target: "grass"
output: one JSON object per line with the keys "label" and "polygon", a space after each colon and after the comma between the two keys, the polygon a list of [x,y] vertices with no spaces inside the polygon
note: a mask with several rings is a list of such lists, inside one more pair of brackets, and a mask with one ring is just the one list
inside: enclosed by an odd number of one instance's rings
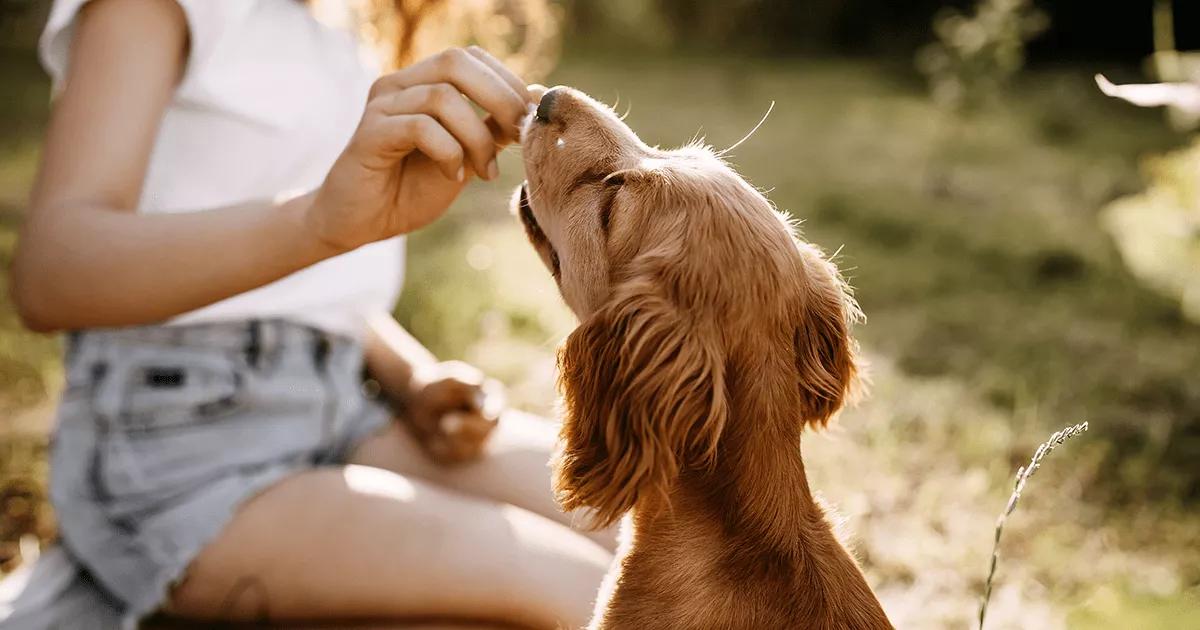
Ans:
{"label": "grass", "polygon": [[992,592],[1000,554],[1000,545],[1004,526],[1016,508],[1028,481],[1040,468],[1042,460],[1068,439],[1087,431],[1089,423],[1085,422],[1080,424],[1067,427],[1052,434],[1048,440],[1039,445],[1031,459],[1029,464],[1018,469],[1014,489],[1004,510],[997,520],[988,574],[981,600],[979,616],[979,630],[983,630],[986,619],[986,613]]}
{"label": "grass", "polygon": [[[1200,445],[1200,328],[1183,320],[1174,304],[1142,287],[1127,273],[1096,219],[1106,203],[1140,188],[1139,159],[1180,143],[1153,114],[1126,109],[1093,93],[1090,67],[1031,73],[1005,106],[968,120],[951,119],[932,106],[908,71],[869,61],[628,59],[568,59],[552,78],[631,108],[628,122],[650,142],[677,146],[698,133],[720,148],[736,142],[775,100],[775,112],[756,135],[733,152],[730,160],[781,207],[803,219],[807,238],[840,255],[870,321],[858,331],[874,363],[874,391],[863,405],[845,414],[833,430],[807,439],[805,458],[814,484],[841,512],[852,545],[898,627],[946,628],[970,625],[984,584],[995,514],[1003,508],[1011,474],[1051,426],[1087,420],[1100,437],[1074,446],[1070,466],[1055,467],[1040,490],[1024,498],[1023,517],[1005,527],[1005,551],[988,616],[988,628],[1182,628],[1198,608],[1200,525],[1186,511],[1197,481],[1193,457]],[[519,174],[517,155],[510,151],[502,160],[503,184],[472,187],[444,221],[411,237],[407,285],[397,314],[439,356],[469,360],[508,382],[514,402],[546,413],[552,409],[553,347],[574,324],[506,208]],[[43,479],[44,405],[58,385],[57,341],[19,331],[11,305],[0,301],[0,483],[19,490]],[[27,54],[0,56],[0,83],[26,96],[3,106],[5,136],[0,151],[0,256],[9,257],[44,118],[45,87]],[[35,501],[15,530],[49,532],[49,517]]]}
{"label": "grass", "polygon": [[[2,274],[0,280],[0,364],[0,575],[16,563],[19,536],[33,533],[44,539],[54,533],[53,518],[45,502],[42,486],[46,473],[44,427],[45,409],[61,378],[57,339],[25,333],[8,299],[8,274]],[[10,266],[21,214],[36,167],[38,143],[47,117],[48,86],[31,53],[0,48],[0,82],[6,95],[0,102],[0,264],[7,270]]]}
{"label": "grass", "polygon": [[1194,596],[1168,599],[1145,597],[1129,598],[1103,589],[1090,600],[1086,606],[1069,617],[1072,626],[1082,628],[1192,628],[1200,617],[1200,599]]}
{"label": "grass", "polygon": [[[717,146],[732,144],[754,125],[772,100],[779,104],[759,134],[733,153],[732,160],[753,183],[770,190],[775,203],[803,219],[808,237],[841,255],[870,320],[860,334],[873,348],[895,358],[908,374],[964,378],[995,406],[1014,413],[1033,403],[1047,419],[1087,419],[1113,437],[1092,488],[1109,499],[1132,500],[1149,490],[1157,497],[1181,497],[1197,488],[1193,463],[1200,454],[1200,383],[1188,376],[1200,370],[1200,328],[1184,321],[1176,304],[1143,287],[1126,271],[1096,218],[1104,204],[1139,187],[1138,157],[1177,143],[1156,117],[1122,107],[1095,95],[1085,71],[1030,76],[1009,108],[967,121],[953,121],[931,106],[917,87],[898,80],[887,68],[860,63],[806,62],[745,64],[725,61],[644,62],[628,67],[610,62],[568,64],[555,79],[579,85],[601,98],[630,105],[629,122],[651,142],[680,145],[699,132]],[[503,192],[465,205],[473,225],[489,217],[503,222]],[[478,329],[456,325],[436,333],[442,351],[464,352]],[[455,226],[413,239],[418,251],[424,239],[442,244]],[[456,290],[486,296],[490,290],[482,284]],[[410,292],[411,303],[431,304],[432,296]],[[460,322],[469,316],[446,304]]]}

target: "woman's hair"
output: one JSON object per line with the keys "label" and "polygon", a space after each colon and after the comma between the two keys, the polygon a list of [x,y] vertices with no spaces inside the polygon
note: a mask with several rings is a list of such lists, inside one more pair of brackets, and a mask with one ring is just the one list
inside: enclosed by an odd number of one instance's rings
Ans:
{"label": "woman's hair", "polygon": [[[551,68],[558,53],[558,11],[545,0],[347,0],[363,40],[375,47],[387,70],[393,70],[447,47],[474,44],[480,45],[528,79],[543,77]],[[318,12],[332,0],[309,0]]]}

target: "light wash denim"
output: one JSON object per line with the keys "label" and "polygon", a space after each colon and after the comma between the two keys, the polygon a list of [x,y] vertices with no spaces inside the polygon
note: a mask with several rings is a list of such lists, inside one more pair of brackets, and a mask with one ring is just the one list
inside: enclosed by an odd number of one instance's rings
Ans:
{"label": "light wash denim", "polygon": [[[51,451],[51,496],[58,518],[63,546],[81,573],[71,588],[100,590],[81,601],[94,602],[91,622],[117,618],[128,629],[160,607],[199,550],[222,530],[240,504],[275,481],[302,470],[345,462],[350,450],[367,435],[388,424],[387,408],[362,393],[362,347],[355,341],[283,320],[240,322],[85,331],[71,336],[66,353],[67,380]],[[63,607],[74,619],[58,619],[46,627],[99,627],[82,618],[88,606]],[[116,606],[116,615],[94,607]]]}

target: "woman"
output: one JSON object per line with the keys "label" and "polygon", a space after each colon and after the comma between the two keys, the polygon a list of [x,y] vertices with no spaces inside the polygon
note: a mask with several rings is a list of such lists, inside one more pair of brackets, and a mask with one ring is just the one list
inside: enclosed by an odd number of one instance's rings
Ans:
{"label": "woman", "polygon": [[435,220],[471,179],[495,180],[497,150],[512,140],[536,93],[483,50],[448,50],[378,78],[353,33],[318,22],[304,2],[286,0],[56,0],[42,43],[42,59],[55,81],[56,96],[42,164],[13,272],[14,299],[28,327],[41,331],[73,331],[67,349],[67,379],[52,451],[51,492],[66,549],[121,611],[127,627],[158,611],[195,619],[337,620],[439,618],[494,620],[544,628],[583,624],[611,554],[603,547],[569,528],[550,497],[546,465],[554,431],[539,419],[507,413],[482,460],[455,468],[436,465],[359,385],[362,365],[401,408],[436,414],[459,410],[488,415],[488,391],[476,370],[437,362],[388,315],[399,288],[402,236]]}

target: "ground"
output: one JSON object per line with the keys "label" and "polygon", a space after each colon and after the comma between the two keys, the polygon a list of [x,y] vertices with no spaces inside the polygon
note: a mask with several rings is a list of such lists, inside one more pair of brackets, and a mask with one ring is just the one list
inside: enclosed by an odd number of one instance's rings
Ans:
{"label": "ground", "polygon": [[[935,108],[907,69],[866,61],[692,59],[662,60],[567,59],[553,77],[630,111],[628,121],[648,142],[675,146],[700,135],[719,148],[737,142],[775,101],[775,110],[759,132],[728,159],[782,209],[803,220],[805,237],[837,255],[869,318],[857,332],[872,362],[873,388],[863,403],[842,415],[831,430],[806,438],[804,455],[815,488],[839,511],[843,530],[898,628],[962,628],[973,621],[990,554],[994,522],[1006,501],[1016,469],[1052,430],[1087,419],[1092,431],[1053,454],[1034,479],[1006,531],[988,628],[1183,628],[1200,613],[1200,526],[1187,509],[1197,487],[1193,459],[1200,448],[1199,326],[1185,322],[1171,302],[1143,288],[1127,273],[1096,216],[1108,202],[1142,188],[1138,159],[1182,143],[1153,113],[1133,111],[1096,95],[1085,67],[1028,73],[1000,106],[964,119]],[[574,323],[507,210],[508,198],[520,175],[515,149],[502,160],[503,184],[475,186],[440,224],[411,237],[407,285],[398,313],[402,321],[442,357],[470,360],[506,381],[514,403],[546,413],[553,411],[553,349]],[[7,495],[2,541],[11,544],[20,530],[52,534],[51,519],[39,499],[45,426],[60,377],[56,340],[21,332],[10,302],[0,301],[0,419],[0,477]],[[28,54],[9,54],[0,58],[3,83],[17,98],[0,102],[0,255],[8,262],[32,172],[47,90]]]}

